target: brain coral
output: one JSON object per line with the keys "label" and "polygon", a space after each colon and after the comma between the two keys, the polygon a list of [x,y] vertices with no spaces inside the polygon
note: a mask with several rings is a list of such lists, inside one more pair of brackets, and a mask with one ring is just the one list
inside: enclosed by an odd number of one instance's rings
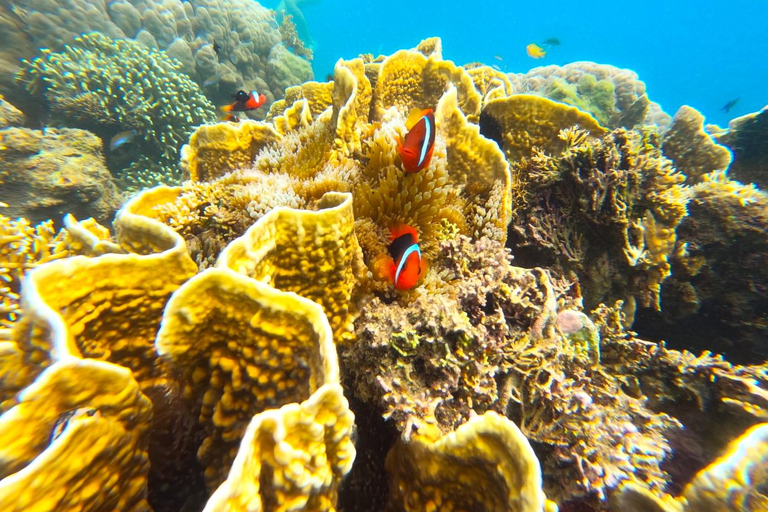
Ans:
{"label": "brain coral", "polygon": [[[312,79],[312,70],[308,61],[287,51],[282,42],[282,36],[273,12],[250,0],[165,0],[161,2],[142,0],[120,0],[104,3],[81,0],[57,0],[52,2],[33,0],[24,4],[0,5],[0,18],[8,21],[1,32],[8,41],[2,48],[14,48],[0,60],[12,75],[19,58],[31,59],[37,47],[59,52],[77,36],[90,32],[98,32],[112,39],[133,39],[145,47],[163,50],[183,64],[185,73],[205,90],[206,95],[217,103],[225,103],[237,88],[261,90],[271,100],[282,97],[285,87]],[[11,84],[0,79],[0,90],[18,97]],[[214,51],[214,42],[219,52]]]}
{"label": "brain coral", "polygon": [[183,64],[158,51],[146,48],[132,40],[113,40],[99,33],[92,33],[77,38],[59,54],[47,50],[30,62],[18,77],[30,91],[42,94],[49,103],[53,122],[65,126],[76,126],[93,131],[107,143],[117,134],[129,130],[134,132],[131,151],[110,151],[109,163],[120,170],[115,173],[133,188],[178,181],[178,151],[196,126],[215,119],[214,107],[202,94],[198,86],[182,72]]}

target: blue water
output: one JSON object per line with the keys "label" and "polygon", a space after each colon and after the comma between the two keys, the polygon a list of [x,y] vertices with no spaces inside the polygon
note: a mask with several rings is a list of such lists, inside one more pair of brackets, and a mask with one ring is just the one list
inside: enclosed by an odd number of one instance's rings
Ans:
{"label": "blue water", "polygon": [[[331,73],[337,58],[352,58],[361,53],[389,54],[399,49],[414,47],[423,37],[440,36],[443,42],[444,57],[460,64],[475,61],[498,65],[506,72],[524,73],[536,66],[588,60],[634,70],[646,84],[650,99],[659,103],[671,115],[683,104],[692,105],[707,116],[707,122],[726,125],[731,118],[758,110],[768,103],[768,0],[719,2],[684,0],[637,2],[510,2],[422,2],[395,0],[387,1],[347,2],[339,0],[304,0],[299,3],[316,44],[314,64],[315,75],[320,79]],[[525,46],[532,42],[540,42],[551,37],[558,37],[563,45],[551,49],[544,60],[533,60],[526,55]],[[740,98],[729,114],[719,110],[729,101]],[[277,3],[265,3],[274,8]]]}

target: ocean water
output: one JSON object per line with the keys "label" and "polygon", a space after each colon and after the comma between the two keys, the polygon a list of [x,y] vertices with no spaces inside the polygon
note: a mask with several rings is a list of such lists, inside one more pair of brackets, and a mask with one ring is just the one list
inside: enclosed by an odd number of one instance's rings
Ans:
{"label": "ocean water", "polygon": [[[454,2],[369,1],[352,3],[339,0],[298,0],[316,45],[313,66],[316,76],[321,79],[331,72],[338,57],[351,58],[361,53],[388,54],[402,48],[410,48],[428,36],[442,37],[444,57],[460,64],[476,61],[498,65],[505,72],[525,73],[535,66],[587,60],[634,70],[646,84],[649,97],[671,115],[684,103],[704,113],[708,122],[726,126],[731,118],[758,110],[768,103],[768,2],[761,0],[737,0],[726,2],[683,0],[673,1],[623,2],[571,1],[525,2],[500,1]],[[552,37],[560,38],[562,45],[550,49],[544,59],[534,60],[526,55],[525,46]],[[726,103],[738,98],[738,103],[727,113],[721,110]]]}

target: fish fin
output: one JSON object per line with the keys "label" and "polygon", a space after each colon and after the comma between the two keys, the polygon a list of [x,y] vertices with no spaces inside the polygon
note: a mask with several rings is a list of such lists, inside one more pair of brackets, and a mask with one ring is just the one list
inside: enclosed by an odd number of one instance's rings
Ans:
{"label": "fish fin", "polygon": [[431,109],[425,109],[413,108],[410,113],[406,121],[406,126],[407,130],[411,130],[419,121],[423,117],[433,110]]}
{"label": "fish fin", "polygon": [[232,106],[230,105],[224,105],[226,106],[222,106],[221,109],[222,111],[228,113],[232,111]]}

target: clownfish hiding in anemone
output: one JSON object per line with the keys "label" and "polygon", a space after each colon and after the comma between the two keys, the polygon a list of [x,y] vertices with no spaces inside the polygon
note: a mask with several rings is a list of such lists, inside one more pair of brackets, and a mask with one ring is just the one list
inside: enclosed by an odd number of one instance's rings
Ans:
{"label": "clownfish hiding in anemone", "polygon": [[398,151],[406,173],[414,173],[426,168],[429,164],[433,153],[435,137],[435,117],[432,109],[413,109],[410,114],[406,122],[406,127],[408,131],[402,141],[398,141]]}
{"label": "clownfish hiding in anemone", "polygon": [[414,287],[424,274],[426,270],[426,265],[422,258],[421,252],[418,243],[418,233],[415,228],[408,225],[399,225],[390,229],[391,237],[391,242],[387,249],[391,258],[387,258],[384,274],[393,283],[395,288],[399,290],[408,290]]}
{"label": "clownfish hiding in anemone", "polygon": [[222,107],[223,112],[244,112],[258,109],[260,107],[266,102],[266,97],[263,93],[257,95],[256,91],[252,91],[248,93],[240,89],[237,93],[232,96],[235,100],[232,104]]}

